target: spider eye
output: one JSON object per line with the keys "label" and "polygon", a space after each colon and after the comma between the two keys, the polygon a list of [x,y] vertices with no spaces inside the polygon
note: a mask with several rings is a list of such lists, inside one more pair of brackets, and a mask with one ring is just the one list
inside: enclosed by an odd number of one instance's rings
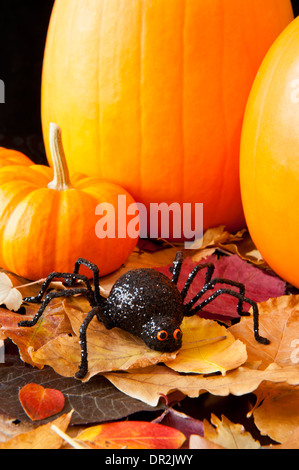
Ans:
{"label": "spider eye", "polygon": [[177,340],[181,339],[182,337],[182,333],[180,329],[176,329],[173,334],[174,339]]}
{"label": "spider eye", "polygon": [[157,335],[157,339],[160,341],[164,341],[168,338],[168,334],[167,331],[163,330],[160,330]]}

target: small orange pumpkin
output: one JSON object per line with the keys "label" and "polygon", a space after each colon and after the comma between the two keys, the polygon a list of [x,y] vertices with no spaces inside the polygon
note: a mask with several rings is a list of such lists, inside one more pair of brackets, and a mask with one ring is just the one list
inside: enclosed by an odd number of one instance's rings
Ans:
{"label": "small orange pumpkin", "polygon": [[[0,266],[28,279],[36,280],[45,277],[52,271],[72,272],[77,258],[83,257],[98,265],[100,270],[100,275],[104,275],[117,269],[124,262],[136,245],[137,240],[128,236],[121,238],[116,237],[99,239],[94,231],[98,220],[95,210],[99,203],[109,203],[114,206],[116,221],[118,216],[118,195],[125,195],[127,207],[134,202],[131,196],[119,186],[106,181],[79,175],[70,180],[61,141],[60,129],[53,123],[50,128],[50,140],[54,169],[41,165],[33,165],[29,167],[17,165],[0,168],[0,240],[1,244],[0,259]],[[92,274],[86,270],[85,274]]]}
{"label": "small orange pumpkin", "polygon": [[3,147],[0,147],[0,168],[10,165],[20,165],[29,166],[34,164],[26,155],[18,151],[12,149],[8,149]]}

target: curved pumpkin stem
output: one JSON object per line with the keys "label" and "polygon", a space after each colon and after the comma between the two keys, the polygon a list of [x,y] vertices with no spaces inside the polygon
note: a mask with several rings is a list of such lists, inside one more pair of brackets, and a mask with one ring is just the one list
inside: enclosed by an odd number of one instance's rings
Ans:
{"label": "curved pumpkin stem", "polygon": [[49,140],[54,172],[54,179],[48,184],[48,188],[57,190],[58,191],[63,191],[72,188],[68,169],[65,155],[62,143],[61,133],[61,129],[58,125],[54,123],[50,123],[50,131]]}

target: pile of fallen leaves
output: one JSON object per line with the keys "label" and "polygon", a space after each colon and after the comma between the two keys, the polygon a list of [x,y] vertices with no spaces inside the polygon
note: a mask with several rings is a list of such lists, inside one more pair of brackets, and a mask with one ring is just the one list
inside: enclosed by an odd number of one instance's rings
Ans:
{"label": "pile of fallen leaves", "polygon": [[[0,280],[0,302],[7,306],[0,309],[0,339],[5,341],[7,353],[4,364],[0,364],[0,448],[134,448],[166,449],[191,448],[299,448],[299,294],[268,269],[245,230],[233,235],[220,228],[205,232],[201,248],[186,252],[178,287],[181,289],[195,264],[211,261],[215,266],[214,278],[226,278],[243,283],[246,287],[246,296],[258,303],[260,315],[260,334],[270,339],[270,345],[261,345],[254,340],[252,315],[243,318],[237,324],[236,299],[222,294],[198,315],[183,319],[183,346],[176,353],[161,353],[150,349],[138,338],[117,328],[108,330],[94,318],[89,327],[87,336],[89,372],[82,382],[73,378],[80,361],[79,329],[90,306],[82,296],[65,299],[54,299],[36,325],[31,328],[18,328],[18,322],[24,319],[24,306],[26,310],[26,318],[32,318],[40,305],[22,304],[22,297],[37,294],[41,283],[30,283],[6,272]],[[169,269],[178,247],[165,243],[155,244],[143,242],[119,271],[101,279],[101,294],[107,296],[114,282],[123,272],[136,267],[150,267],[161,271],[170,276]],[[194,297],[204,284],[204,272],[200,272],[192,284],[186,301]],[[242,397],[242,423],[226,417]],[[214,399],[223,400],[223,408],[210,406],[207,418],[204,404]],[[50,288],[67,289],[61,282],[53,282]]]}

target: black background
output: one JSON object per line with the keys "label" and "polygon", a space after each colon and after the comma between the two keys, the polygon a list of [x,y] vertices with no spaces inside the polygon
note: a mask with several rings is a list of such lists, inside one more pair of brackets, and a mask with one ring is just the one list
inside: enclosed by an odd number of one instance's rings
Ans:
{"label": "black background", "polygon": [[[0,78],[5,82],[5,104],[0,104],[0,146],[21,150],[37,163],[46,163],[42,137],[40,115],[40,94],[42,63],[48,25],[54,0],[0,0]],[[292,0],[295,16],[299,15],[299,0]]]}

